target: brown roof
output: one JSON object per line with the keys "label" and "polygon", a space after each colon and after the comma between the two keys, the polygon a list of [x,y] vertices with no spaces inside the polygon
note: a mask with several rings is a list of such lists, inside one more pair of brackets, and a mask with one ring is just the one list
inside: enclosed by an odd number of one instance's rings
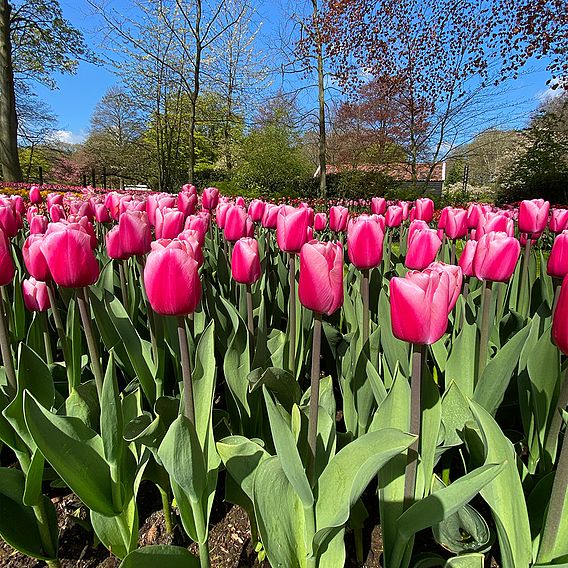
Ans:
{"label": "brown roof", "polygon": [[[397,181],[412,181],[412,165],[408,163],[392,163],[390,164],[362,164],[358,165],[344,164],[333,165],[329,163],[326,167],[326,174],[332,174],[349,171],[374,172],[383,173],[392,177]],[[430,177],[430,181],[445,181],[446,162],[435,164]],[[417,181],[422,181],[426,179],[431,168],[431,164],[425,163],[419,163],[415,165]],[[319,167],[314,176],[319,175]]]}

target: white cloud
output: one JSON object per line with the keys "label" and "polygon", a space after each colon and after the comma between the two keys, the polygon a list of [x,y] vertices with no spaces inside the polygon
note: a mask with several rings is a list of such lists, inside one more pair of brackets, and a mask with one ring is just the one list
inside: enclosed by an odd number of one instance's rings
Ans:
{"label": "white cloud", "polygon": [[81,143],[86,139],[85,132],[81,131],[77,133],[67,130],[57,130],[52,135],[51,139],[56,142],[61,142],[69,144],[76,144]]}
{"label": "white cloud", "polygon": [[545,103],[561,95],[564,89],[568,88],[568,79],[562,78],[555,81],[555,89],[550,86],[544,90],[538,91],[534,97],[541,103]]}

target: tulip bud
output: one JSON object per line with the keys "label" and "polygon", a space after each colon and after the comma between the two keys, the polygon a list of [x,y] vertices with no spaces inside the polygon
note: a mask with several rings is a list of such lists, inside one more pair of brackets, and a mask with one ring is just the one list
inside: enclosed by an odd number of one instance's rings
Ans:
{"label": "tulip bud", "polygon": [[371,210],[372,214],[381,215],[385,214],[387,208],[387,204],[385,199],[381,197],[373,197],[371,201]]}
{"label": "tulip bud", "polygon": [[65,219],[66,216],[64,208],[60,205],[58,204],[54,204],[54,205],[50,207],[49,212],[50,218],[52,222],[58,222],[64,219]]}
{"label": "tulip bud", "polygon": [[201,284],[198,271],[199,265],[193,255],[189,243],[177,240],[161,243],[153,243],[153,248],[148,256],[144,271],[144,282],[149,302],[155,312],[164,315],[182,316],[194,312],[199,302],[201,294]]}
{"label": "tulip bud", "polygon": [[441,338],[446,330],[455,286],[448,271],[426,270],[422,272],[408,272],[405,278],[397,277],[392,278],[390,282],[390,304],[392,328],[393,333],[398,339],[416,344],[433,344]]}
{"label": "tulip bud", "polygon": [[313,240],[303,245],[300,254],[300,272],[298,289],[299,299],[303,306],[315,312],[330,315],[336,311],[343,303],[343,248],[340,243],[322,242]]}
{"label": "tulip bud", "polygon": [[553,232],[560,233],[568,228],[568,209],[553,209],[552,212],[549,223],[549,229]]}
{"label": "tulip bud", "polygon": [[29,194],[29,198],[30,202],[34,204],[38,204],[42,202],[42,196],[41,198],[40,188],[35,185],[30,187]]}
{"label": "tulip bud", "polygon": [[15,269],[11,253],[9,241],[1,228],[0,229],[0,286],[4,286],[12,282],[15,273]]}
{"label": "tulip bud", "polygon": [[192,193],[182,191],[178,194],[177,201],[177,206],[178,210],[183,212],[186,217],[195,213],[197,202],[197,196]]}
{"label": "tulip bud", "polygon": [[251,201],[248,210],[248,214],[254,222],[259,222],[262,220],[264,213],[266,204],[262,200],[255,199]]}
{"label": "tulip bud", "polygon": [[40,248],[46,260],[52,277],[56,284],[68,288],[75,288],[84,287],[95,283],[99,275],[99,266],[91,246],[91,238],[89,234],[75,227],[69,226],[50,233],[45,235],[41,243]]}
{"label": "tulip bud", "polygon": [[547,272],[551,277],[558,278],[563,278],[568,272],[568,230],[565,230],[556,237],[554,241],[547,265]]}
{"label": "tulip bud", "polygon": [[334,206],[330,208],[329,217],[330,229],[337,232],[342,232],[346,230],[349,216],[349,212],[347,208],[340,206]]}
{"label": "tulip bud", "polygon": [[278,216],[280,209],[277,205],[271,204],[266,204],[266,205],[262,220],[262,227],[269,229],[277,229],[277,222]]}
{"label": "tulip bud", "polygon": [[564,354],[568,354],[568,277],[564,277],[555,311],[554,310],[552,329],[552,335],[554,342],[557,346]]}
{"label": "tulip bud", "polygon": [[397,227],[401,225],[403,218],[403,208],[396,205],[392,205],[387,208],[385,218],[385,222],[388,227]]}
{"label": "tulip bud", "polygon": [[155,232],[157,239],[172,239],[178,236],[183,229],[184,220],[184,216],[182,212],[175,209],[168,208],[160,209],[158,208],[155,213],[156,217]]}
{"label": "tulip bud", "polygon": [[208,187],[203,190],[202,199],[202,207],[210,211],[216,208],[218,204],[219,200],[219,190],[214,187]]}
{"label": "tulip bud", "polygon": [[502,232],[489,232],[479,239],[473,261],[473,270],[476,277],[481,280],[499,281],[504,282],[508,280],[513,274],[520,252],[520,245],[518,240]]}
{"label": "tulip bud", "polygon": [[248,216],[244,207],[237,205],[232,205],[227,210],[225,218],[224,234],[226,241],[235,242],[241,238],[249,235],[251,229],[252,221]]}
{"label": "tulip bud", "polygon": [[22,289],[24,304],[29,311],[35,311],[42,312],[47,310],[50,306],[49,296],[46,282],[38,281],[34,277],[22,280]]}
{"label": "tulip bud", "polygon": [[417,219],[422,220],[428,223],[432,221],[434,212],[434,203],[431,199],[427,198],[420,198],[416,200],[415,205],[411,212],[411,221]]}
{"label": "tulip bud", "polygon": [[466,236],[468,228],[467,225],[467,211],[462,209],[453,209],[453,208],[447,211],[447,216],[445,226],[445,232],[449,239],[453,240],[462,238]]}
{"label": "tulip bud", "polygon": [[46,232],[48,224],[48,221],[46,217],[42,215],[37,215],[32,218],[30,225],[30,234],[42,234]]}
{"label": "tulip bud", "polygon": [[521,202],[519,209],[518,223],[520,232],[529,234],[542,233],[546,227],[548,220],[548,215],[550,206],[549,202],[542,199],[536,199],[532,200],[525,200]]}
{"label": "tulip bud", "polygon": [[234,245],[231,261],[231,270],[234,281],[244,284],[251,284],[260,278],[261,272],[260,260],[257,241],[252,238],[245,237],[238,240]]}
{"label": "tulip bud", "polygon": [[462,269],[463,275],[469,277],[474,276],[473,265],[473,260],[477,246],[477,240],[468,240],[466,243],[464,248],[459,259],[458,265]]}
{"label": "tulip bud", "polygon": [[[441,239],[439,238],[435,229],[423,228],[416,228],[412,231],[409,230],[408,247],[405,262],[407,268],[418,270],[422,270],[433,262],[441,246]],[[418,222],[413,220],[413,224]]]}
{"label": "tulip bud", "polygon": [[127,258],[131,256],[141,256],[149,252],[152,239],[151,229],[146,211],[127,211],[119,217],[118,229],[121,251]]}
{"label": "tulip bud", "polygon": [[362,215],[351,220],[348,225],[347,237],[348,255],[351,262],[360,270],[366,270],[377,266],[381,263],[383,254],[383,243],[384,233],[378,220],[378,216]]}
{"label": "tulip bud", "polygon": [[324,213],[317,213],[314,217],[314,230],[317,231],[321,231],[325,230],[327,223],[327,215]]}
{"label": "tulip bud", "polygon": [[107,254],[109,258],[114,259],[123,260],[128,258],[128,255],[123,253],[121,246],[119,230],[119,226],[115,226],[107,233],[105,238],[106,242],[106,246]]}
{"label": "tulip bud", "polygon": [[278,214],[277,221],[277,242],[280,249],[284,252],[295,253],[299,253],[302,247],[308,241],[308,212],[306,208],[292,209],[294,208],[287,209],[283,207]]}

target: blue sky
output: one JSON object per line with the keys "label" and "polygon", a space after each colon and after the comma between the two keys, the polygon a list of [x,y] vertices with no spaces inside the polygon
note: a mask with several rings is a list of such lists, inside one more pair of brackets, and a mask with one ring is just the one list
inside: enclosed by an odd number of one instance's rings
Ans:
{"label": "blue sky", "polygon": [[[62,75],[56,78],[59,89],[52,91],[41,86],[37,87],[36,91],[49,105],[58,117],[58,138],[68,142],[81,142],[88,132],[90,117],[96,104],[103,96],[109,87],[118,82],[111,69],[87,63],[81,63],[75,75]],[[515,82],[509,83],[502,98],[502,102],[510,109],[504,111],[508,128],[524,126],[530,114],[549,93],[545,82],[549,76],[543,69],[544,64],[540,61],[538,65],[529,66],[523,76]],[[96,50],[98,39],[96,32],[98,20],[85,0],[59,0],[64,16],[76,27],[84,32],[87,43]],[[265,39],[272,34],[276,37],[280,16],[284,10],[280,0],[260,2],[261,7],[259,16],[263,23],[263,34]],[[126,0],[112,0],[112,6],[127,9],[132,4]]]}

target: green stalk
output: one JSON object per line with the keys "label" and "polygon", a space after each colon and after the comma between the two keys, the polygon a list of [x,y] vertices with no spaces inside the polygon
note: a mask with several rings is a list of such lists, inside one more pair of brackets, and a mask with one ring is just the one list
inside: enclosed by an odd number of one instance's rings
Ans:
{"label": "green stalk", "polygon": [[2,359],[10,389],[15,393],[17,392],[17,384],[15,372],[10,343],[10,337],[9,337],[4,308],[4,303],[0,298],[0,348],[2,355]]}
{"label": "green stalk", "polygon": [[456,258],[456,242],[454,238],[451,243],[450,260],[450,264],[453,265],[455,264]]}
{"label": "green stalk", "polygon": [[425,345],[413,344],[412,349],[411,399],[411,419],[410,432],[418,437],[416,441],[409,447],[407,457],[407,463],[405,475],[404,500],[404,508],[405,510],[413,504],[415,498],[417,471],[420,443],[422,410],[421,412],[421,386],[422,368],[424,361]]}
{"label": "green stalk", "polygon": [[531,241],[530,234],[528,234],[525,246],[521,281],[519,299],[519,310],[520,314],[526,317],[528,315],[530,303],[530,295],[529,276],[528,267],[529,269]]}
{"label": "green stalk", "polygon": [[392,239],[392,228],[387,229],[387,252],[385,262],[384,274],[390,270],[391,259]]}
{"label": "green stalk", "polygon": [[129,311],[127,288],[125,275],[124,266],[125,261],[120,261],[119,259],[118,263],[120,283],[122,299],[123,305],[128,313]]}
{"label": "green stalk", "polygon": [[250,341],[250,345],[251,359],[254,352],[254,325],[253,308],[253,304],[252,291],[251,284],[246,284],[246,294],[247,316],[247,324],[249,335]]}
{"label": "green stalk", "polygon": [[185,324],[185,318],[182,316],[178,316],[178,339],[180,348],[182,368],[182,372],[184,391],[184,414],[193,425],[195,425],[195,418],[194,403],[191,372],[190,365],[188,341]]}
{"label": "green stalk", "polygon": [[296,332],[296,292],[295,275],[296,271],[295,266],[295,253],[289,253],[289,286],[290,290],[289,295],[289,364],[290,370],[295,377],[296,371],[295,352]]}
{"label": "green stalk", "polygon": [[312,343],[311,387],[310,392],[308,438],[309,455],[308,474],[312,486],[315,486],[316,481],[316,460],[317,430],[319,399],[320,373],[321,336],[322,322],[322,314],[314,312],[314,323]]}
{"label": "green stalk", "polygon": [[47,290],[53,317],[57,333],[60,341],[67,374],[69,395],[71,394],[73,387],[73,376],[70,362],[71,362],[68,339],[62,322],[55,295],[52,282],[47,282]]}
{"label": "green stalk", "polygon": [[99,400],[101,399],[103,380],[103,376],[98,349],[91,322],[90,311],[90,306],[88,296],[87,288],[84,287],[77,290],[77,301],[84,330],[87,342],[92,371],[94,376]]}
{"label": "green stalk", "polygon": [[44,344],[46,359],[47,364],[53,364],[52,348],[48,324],[47,315],[45,312],[40,312],[39,317],[41,318],[42,328],[42,332]]}
{"label": "green stalk", "polygon": [[367,343],[369,336],[369,273],[369,269],[364,269],[366,270],[362,270],[361,287],[361,293],[363,305],[363,313],[362,332],[363,346]]}
{"label": "green stalk", "polygon": [[172,519],[170,501],[170,497],[168,492],[163,490],[158,484],[157,486],[161,496],[163,513],[164,515],[164,520],[167,534],[172,534],[173,530],[173,526]]}
{"label": "green stalk", "polygon": [[492,281],[483,281],[482,294],[482,312],[481,329],[478,364],[478,381],[482,375],[487,363],[489,338],[491,325],[491,311],[490,313],[492,294]]}
{"label": "green stalk", "polygon": [[42,494],[39,499],[38,504],[33,506],[34,515],[35,515],[42,546],[48,556],[53,557],[52,560],[47,561],[48,566],[55,568],[59,568],[61,562],[57,558],[57,545],[53,542],[51,533],[49,529],[47,514],[45,509],[44,498]]}

